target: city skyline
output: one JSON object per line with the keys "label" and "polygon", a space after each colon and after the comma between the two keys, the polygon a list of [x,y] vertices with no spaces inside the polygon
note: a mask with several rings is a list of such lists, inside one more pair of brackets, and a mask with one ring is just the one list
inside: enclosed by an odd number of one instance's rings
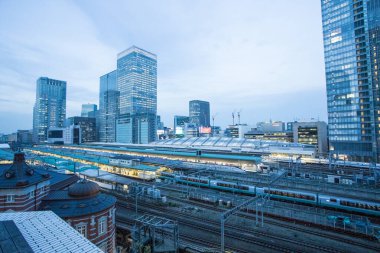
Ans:
{"label": "city skyline", "polygon": [[[48,2],[35,6],[30,2],[0,2],[2,16],[0,36],[2,48],[1,75],[0,115],[9,125],[0,124],[0,132],[9,133],[17,129],[32,129],[33,85],[40,75],[67,81],[67,117],[80,115],[81,105],[85,103],[97,103],[99,91],[98,78],[103,74],[115,69],[114,55],[133,44],[158,54],[158,112],[166,125],[171,126],[174,115],[186,115],[189,100],[197,99],[209,101],[212,106],[211,114],[218,113],[214,124],[224,126],[232,123],[231,112],[242,110],[242,122],[250,124],[272,118],[289,122],[297,118],[319,118],[326,121],[326,105],[320,1],[311,1],[292,1],[288,3],[277,1],[270,5],[264,1],[242,2],[233,5],[223,1],[214,6],[210,1],[203,5],[199,2],[188,4],[181,2],[171,2],[171,8],[165,10],[154,3],[143,5],[149,19],[144,20],[132,11],[137,3],[122,2],[117,9],[102,5],[98,2],[88,3],[57,2],[53,4]],[[27,22],[23,18],[28,13],[35,13],[34,18]],[[62,16],[70,11],[70,21],[53,17]],[[117,18],[124,11],[128,20]],[[5,94],[18,94],[12,100]],[[228,12],[230,19],[224,18]],[[252,13],[252,9],[261,11]],[[17,10],[19,15],[12,15]],[[104,11],[105,15],[98,14]]]}

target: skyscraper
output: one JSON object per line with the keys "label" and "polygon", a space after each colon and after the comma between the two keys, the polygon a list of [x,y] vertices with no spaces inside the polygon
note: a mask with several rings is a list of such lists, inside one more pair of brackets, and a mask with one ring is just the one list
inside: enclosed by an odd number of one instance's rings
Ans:
{"label": "skyscraper", "polygon": [[91,104],[87,103],[89,104],[82,104],[81,117],[89,117],[89,113],[94,112],[98,111],[97,110],[97,105],[95,104]]}
{"label": "skyscraper", "polygon": [[37,143],[44,142],[47,140],[47,130],[50,128],[59,127],[63,127],[66,116],[66,81],[55,80],[47,77],[41,77],[37,80],[36,95],[36,99],[33,112],[33,141]]}
{"label": "skyscraper", "polygon": [[116,142],[116,121],[119,115],[119,101],[120,93],[117,89],[117,71],[115,70],[100,77],[100,82],[99,105],[99,121],[98,134],[100,142]]}
{"label": "skyscraper", "polygon": [[196,124],[198,127],[202,126],[209,127],[210,125],[210,106],[209,102],[205,101],[197,100],[193,100],[189,102],[189,113],[190,123]]}
{"label": "skyscraper", "polygon": [[[133,143],[148,143],[154,141],[156,136],[157,93],[157,59],[156,55],[135,46],[132,47],[118,54],[117,61],[117,86],[120,93],[120,119],[118,122],[118,131],[117,135],[129,136],[132,138],[117,138],[121,140]],[[124,132],[129,130],[129,134]]]}
{"label": "skyscraper", "polygon": [[325,64],[327,91],[328,115],[330,150],[333,154],[359,161],[380,161],[380,151],[379,147],[380,141],[380,99],[378,73],[379,62],[380,24],[380,0],[321,0],[322,8],[323,33],[325,57]]}
{"label": "skyscraper", "polygon": [[67,119],[66,120],[66,127],[75,126],[79,126],[80,128],[81,143],[91,142],[95,142],[97,140],[96,125],[96,118],[92,117],[82,117],[74,116],[76,117],[71,117]]}
{"label": "skyscraper", "polygon": [[174,133],[179,135],[183,135],[184,133],[185,128],[185,124],[190,122],[190,121],[188,116],[181,116],[178,115],[174,116]]}

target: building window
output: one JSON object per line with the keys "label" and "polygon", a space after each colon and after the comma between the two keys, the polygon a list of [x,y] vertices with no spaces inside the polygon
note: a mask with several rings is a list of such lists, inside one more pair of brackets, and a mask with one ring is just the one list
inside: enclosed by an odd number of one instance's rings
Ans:
{"label": "building window", "polygon": [[85,237],[87,238],[87,225],[82,223],[81,223],[76,226],[76,230]]}
{"label": "building window", "polygon": [[29,199],[36,197],[35,196],[35,192],[33,189],[29,194]]}
{"label": "building window", "polygon": [[102,217],[99,219],[98,230],[99,235],[100,235],[104,234],[107,230],[107,217]]}
{"label": "building window", "polygon": [[9,202],[15,202],[15,195],[7,195],[6,203],[7,202],[11,203]]}

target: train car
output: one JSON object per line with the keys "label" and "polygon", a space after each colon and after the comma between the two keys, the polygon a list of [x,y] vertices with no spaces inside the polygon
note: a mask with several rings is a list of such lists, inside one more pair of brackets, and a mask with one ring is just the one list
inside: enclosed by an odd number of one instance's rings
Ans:
{"label": "train car", "polygon": [[339,209],[344,210],[350,212],[362,213],[364,214],[376,216],[380,216],[380,203],[376,202],[364,201],[347,198],[343,198],[334,196],[323,195],[319,195],[318,205],[322,206]]}
{"label": "train car", "polygon": [[255,195],[255,187],[253,186],[235,183],[217,180],[210,180],[210,188],[217,189],[225,191],[234,192],[252,195]]}
{"label": "train car", "polygon": [[209,181],[211,181],[207,178],[198,177],[182,176],[178,176],[177,178],[176,176],[176,181],[181,183],[183,184],[196,185],[194,186],[208,187],[210,186]]}
{"label": "train car", "polygon": [[172,173],[165,172],[161,172],[159,177],[162,179],[173,181],[177,181],[177,179],[175,179],[179,177],[179,176]]}
{"label": "train car", "polygon": [[317,204],[317,200],[318,198],[317,194],[307,192],[299,191],[287,190],[275,188],[269,188],[265,187],[263,188],[256,188],[257,193],[258,195],[263,194],[270,194],[271,199],[272,198],[291,201],[294,201],[302,203],[313,204]]}

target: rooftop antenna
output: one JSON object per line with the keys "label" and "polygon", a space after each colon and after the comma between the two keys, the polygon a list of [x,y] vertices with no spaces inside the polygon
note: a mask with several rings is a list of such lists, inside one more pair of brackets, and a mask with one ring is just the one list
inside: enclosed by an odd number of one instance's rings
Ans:
{"label": "rooftop antenna", "polygon": [[234,125],[235,112],[233,112],[232,115],[233,124],[231,125]]}
{"label": "rooftop antenna", "polygon": [[238,120],[238,125],[240,125],[240,119],[241,111],[243,110],[239,110],[238,114],[237,112]]}

